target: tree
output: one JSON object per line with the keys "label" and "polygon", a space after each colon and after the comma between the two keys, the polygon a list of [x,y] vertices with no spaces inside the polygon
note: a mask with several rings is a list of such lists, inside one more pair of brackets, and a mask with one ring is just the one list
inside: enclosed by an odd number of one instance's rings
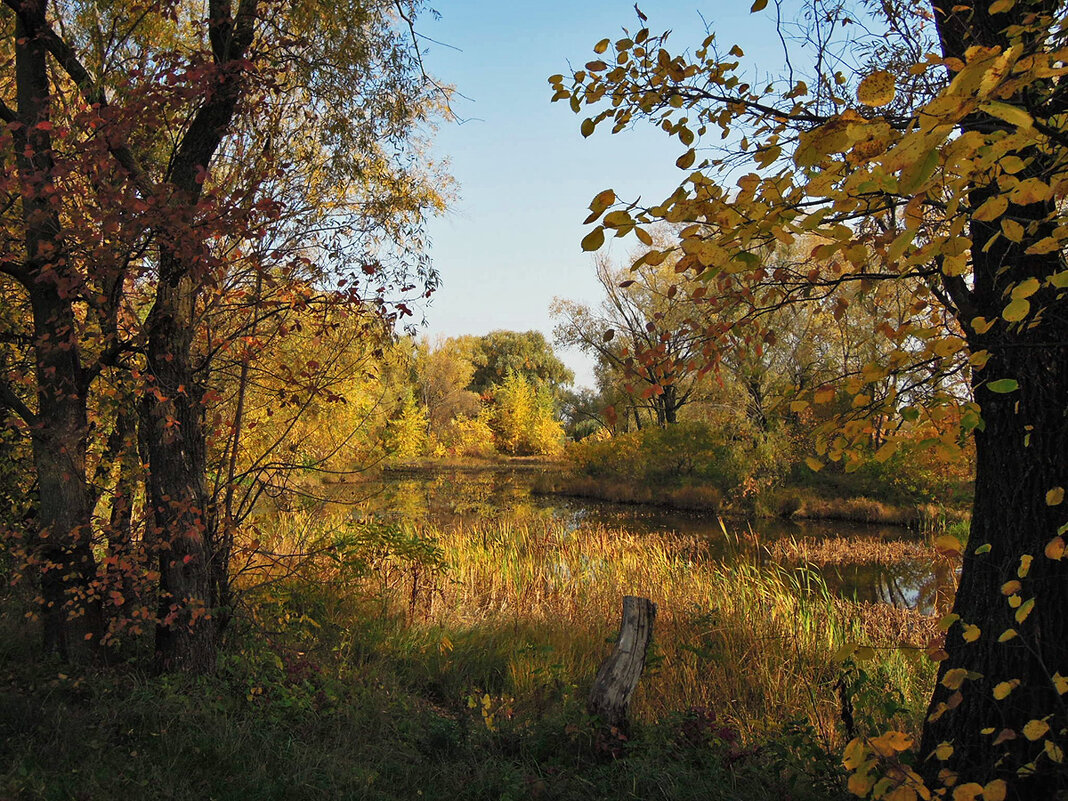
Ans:
{"label": "tree", "polygon": [[[94,563],[92,510],[97,494],[87,475],[90,434],[110,426],[89,424],[89,397],[105,378],[137,377],[123,392],[140,396],[134,421],[129,403],[119,403],[114,431],[136,429],[149,466],[145,478],[149,522],[142,538],[159,560],[157,659],[160,669],[212,670],[227,581],[229,530],[216,519],[220,499],[206,481],[212,426],[205,416],[213,396],[213,359],[224,349],[217,324],[241,285],[254,288],[251,330],[275,313],[264,303],[280,280],[322,293],[325,282],[346,284],[345,297],[366,297],[385,311],[390,286],[420,293],[435,280],[420,252],[422,216],[442,203],[433,174],[419,167],[416,130],[440,104],[441,90],[423,76],[410,27],[416,4],[306,0],[280,8],[265,2],[152,3],[131,11],[125,4],[89,3],[75,8],[9,0],[3,13],[16,59],[4,61],[2,100],[5,212],[2,268],[22,310],[5,330],[20,352],[5,355],[0,402],[19,416],[34,445],[40,527],[27,551],[41,578],[46,649],[66,655],[72,644],[101,641],[106,574]],[[238,442],[242,403],[237,403],[232,440]],[[34,364],[32,382],[17,371],[20,364]],[[412,313],[403,301],[396,313]]]}
{"label": "tree", "polygon": [[455,339],[447,339],[432,346],[425,342],[417,344],[415,358],[415,369],[419,392],[432,431],[440,433],[455,419],[461,417],[476,418],[480,409],[480,400],[477,393],[469,389],[476,370],[463,341]]}
{"label": "tree", "polygon": [[704,333],[685,324],[693,312],[693,299],[676,293],[679,288],[670,262],[657,266],[641,265],[633,272],[612,266],[607,258],[600,257],[596,265],[598,280],[606,295],[598,311],[572,301],[555,299],[550,312],[559,322],[555,330],[556,341],[565,346],[576,346],[585,352],[595,354],[605,367],[621,377],[627,393],[651,409],[656,424],[662,426],[676,423],[680,409],[693,397],[699,376],[697,361],[705,341]]}
{"label": "tree", "polygon": [[537,331],[522,332],[499,330],[470,339],[471,359],[475,366],[475,372],[468,387],[472,392],[485,393],[492,387],[504,384],[510,374],[515,373],[533,382],[538,386],[545,386],[553,393],[574,380],[574,375],[556,356],[543,335]]}
{"label": "tree", "polygon": [[[1064,488],[1068,482],[1068,381],[1064,201],[1068,188],[1064,9],[1060,3],[998,1],[971,5],[935,0],[929,5],[880,5],[870,26],[849,26],[864,10],[818,5],[809,16],[824,44],[835,30],[875,30],[875,43],[853,40],[862,60],[850,62],[850,49],[817,54],[811,79],[755,90],[738,72],[739,47],[721,57],[711,35],[690,55],[671,54],[666,38],[646,29],[596,44],[598,55],[613,47],[612,65],[598,56],[570,77],[552,76],[555,98],[594,112],[581,126],[586,136],[607,120],[619,131],[641,118],[653,121],[686,148],[676,163],[687,175],[677,191],[657,205],[619,204],[610,190],[595,197],[584,249],[596,250],[607,232],[651,240],[643,226],[662,219],[680,226],[678,244],[645,252],[636,267],[680,254],[677,267],[717,298],[712,307],[731,313],[734,330],[761,337],[770,311],[829,297],[849,304],[848,290],[864,294],[881,284],[910,286],[909,318],[899,325],[886,318],[875,325],[892,347],[842,387],[852,396],[851,412],[835,415],[817,442],[820,453],[837,460],[871,435],[873,414],[881,410],[909,419],[958,415],[958,433],[975,437],[976,475],[971,530],[945,644],[930,650],[941,661],[916,767],[929,788],[967,797],[1051,798],[1067,785],[1062,748],[1068,722],[1062,695],[1068,687],[1068,562],[1064,558]],[[899,767],[880,779],[874,764],[908,746],[904,738],[887,737],[874,748],[855,742],[846,756],[858,794],[922,795],[917,772]],[[769,269],[762,256],[775,241],[794,242],[802,235],[819,237],[809,265]],[[735,158],[696,150],[710,131],[725,138]],[[960,372],[968,376],[974,403],[937,379]],[[881,400],[872,389],[889,377],[899,378]],[[827,406],[835,394],[815,392],[807,402]],[[897,447],[892,438],[880,450],[884,459]],[[913,376],[936,386],[924,395]]]}

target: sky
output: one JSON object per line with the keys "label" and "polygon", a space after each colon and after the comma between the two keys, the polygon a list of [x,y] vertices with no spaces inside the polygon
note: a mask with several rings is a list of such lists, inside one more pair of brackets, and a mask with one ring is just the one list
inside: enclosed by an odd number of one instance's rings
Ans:
{"label": "sky", "polygon": [[[427,72],[461,92],[452,105],[460,121],[442,124],[434,137],[434,157],[447,160],[457,184],[457,197],[446,214],[430,223],[431,255],[443,281],[426,310],[426,335],[431,338],[486,333],[494,329],[541,330],[552,343],[551,300],[557,296],[593,305],[601,302],[592,255],[581,251],[579,242],[589,227],[582,225],[591,198],[603,189],[613,188],[620,199],[662,200],[686,175],[673,164],[685,148],[648,123],[613,136],[606,127],[584,140],[578,130],[584,115],[573,114],[566,102],[552,103],[547,76],[579,68],[594,57],[592,46],[602,38],[620,39],[624,27],[633,34],[640,26],[632,2],[605,0],[527,3],[442,0],[437,20],[426,14],[418,24]],[[694,49],[704,38],[706,21],[715,33],[721,53],[738,43],[752,65],[775,73],[783,57],[770,13],[749,14],[749,3],[714,0],[703,6],[663,0],[639,4],[652,34],[671,28],[673,50]],[[592,359],[576,351],[557,351],[576,374],[576,385],[593,386]],[[625,261],[633,236],[613,243],[608,253],[619,262]]]}

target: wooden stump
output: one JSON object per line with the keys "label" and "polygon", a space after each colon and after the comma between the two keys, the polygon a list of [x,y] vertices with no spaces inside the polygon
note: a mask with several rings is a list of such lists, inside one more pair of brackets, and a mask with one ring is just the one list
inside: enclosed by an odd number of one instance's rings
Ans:
{"label": "wooden stump", "polygon": [[622,730],[626,730],[629,701],[644,669],[647,648],[652,636],[658,606],[646,598],[626,595],[623,599],[623,612],[620,630],[613,652],[602,663],[590,691],[587,708],[591,714],[597,715],[608,725]]}

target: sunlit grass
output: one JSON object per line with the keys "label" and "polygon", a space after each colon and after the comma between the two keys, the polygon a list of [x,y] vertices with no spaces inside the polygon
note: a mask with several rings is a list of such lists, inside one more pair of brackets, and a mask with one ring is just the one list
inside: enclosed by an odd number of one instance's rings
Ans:
{"label": "sunlit grass", "polygon": [[[532,712],[566,687],[581,693],[593,677],[617,630],[623,595],[646,596],[658,604],[654,651],[633,703],[634,718],[648,723],[691,708],[710,708],[749,738],[757,739],[793,720],[809,720],[829,744],[839,740],[841,705],[836,687],[844,666],[833,657],[847,642],[877,646],[875,659],[861,665],[878,685],[901,693],[914,718],[900,723],[914,729],[934,673],[914,648],[896,649],[901,633],[914,628],[886,618],[878,607],[850,603],[834,597],[813,571],[761,561],[761,553],[737,542],[730,562],[713,560],[708,539],[680,534],[636,534],[600,526],[573,528],[553,519],[527,522],[485,521],[475,525],[409,532],[403,536],[434,544],[442,566],[421,564],[404,553],[382,553],[369,559],[360,577],[334,576],[333,591],[363,600],[351,606],[337,606],[333,613],[339,626],[374,632],[375,646],[355,649],[370,661],[390,658],[408,680],[430,687],[447,702],[482,690],[513,698],[515,708]],[[373,624],[358,618],[376,608]],[[318,517],[319,530],[332,524]]]}

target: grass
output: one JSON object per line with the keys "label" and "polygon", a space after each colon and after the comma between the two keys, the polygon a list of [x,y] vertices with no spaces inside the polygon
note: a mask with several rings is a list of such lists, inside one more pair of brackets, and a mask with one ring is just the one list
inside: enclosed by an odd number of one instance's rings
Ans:
{"label": "grass", "polygon": [[[714,561],[700,537],[634,534],[602,527],[574,529],[557,522],[485,522],[472,527],[417,531],[356,529],[341,516],[291,512],[260,522],[263,548],[311,555],[288,563],[264,560],[245,575],[245,604],[218,675],[204,679],[148,678],[134,671],[78,674],[32,658],[16,615],[5,617],[0,660],[0,798],[214,798],[683,799],[833,798],[842,795],[838,751],[843,742],[837,686],[843,683],[853,695],[858,726],[877,727],[888,709],[902,708],[898,726],[915,730],[934,672],[912,649],[895,647],[922,638],[913,616],[835,599],[811,571],[765,564],[743,545],[731,566]],[[584,694],[617,629],[623,594],[650,596],[659,606],[653,651],[633,704],[633,727],[626,738],[605,731],[584,713]],[[834,661],[833,654],[850,641],[876,646],[875,658],[859,665]]]}
{"label": "grass", "polygon": [[773,558],[778,561],[807,563],[821,565],[832,564],[839,565],[860,563],[890,565],[906,562],[932,562],[940,557],[933,545],[924,540],[887,540],[874,537],[827,537],[823,538],[787,538],[776,540],[767,546]]}

